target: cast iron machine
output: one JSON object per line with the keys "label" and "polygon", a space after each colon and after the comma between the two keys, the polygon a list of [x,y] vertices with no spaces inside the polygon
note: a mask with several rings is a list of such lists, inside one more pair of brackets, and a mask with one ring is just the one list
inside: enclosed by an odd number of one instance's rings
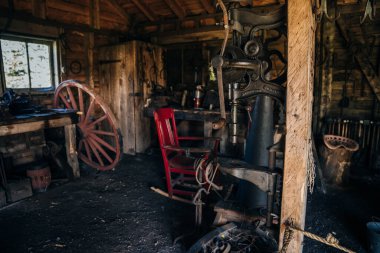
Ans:
{"label": "cast iron machine", "polygon": [[[285,11],[283,7],[273,12],[261,13],[254,12],[254,8],[242,7],[238,0],[218,1],[224,13],[224,24],[226,35],[219,55],[212,59],[212,65],[217,71],[217,75],[220,103],[221,119],[213,124],[213,129],[221,129],[226,123],[226,118],[224,98],[224,88],[228,86],[228,100],[231,110],[231,118],[229,126],[229,137],[232,144],[239,143],[239,131],[238,112],[248,108],[253,108],[253,110],[248,110],[249,116],[253,121],[247,135],[245,149],[245,162],[238,162],[230,160],[221,160],[221,170],[242,180],[239,185],[238,199],[240,203],[251,209],[266,207],[267,211],[267,223],[269,227],[272,221],[271,216],[279,171],[276,170],[276,152],[281,150],[281,140],[274,141],[274,126],[277,125],[279,130],[284,128],[284,108],[286,77],[286,59],[280,51],[274,48],[273,44],[285,43],[286,32],[285,27]],[[232,44],[226,46],[230,32],[232,33]],[[277,65],[283,66],[280,70]]]}

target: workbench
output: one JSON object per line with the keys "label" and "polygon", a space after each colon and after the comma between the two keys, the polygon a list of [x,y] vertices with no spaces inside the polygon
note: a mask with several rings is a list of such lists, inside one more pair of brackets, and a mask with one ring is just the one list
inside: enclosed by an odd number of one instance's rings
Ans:
{"label": "workbench", "polygon": [[25,114],[11,117],[0,118],[0,137],[36,131],[51,128],[64,127],[66,147],[67,160],[73,171],[74,178],[79,178],[80,176],[79,166],[76,149],[76,123],[78,123],[78,117],[75,110],[57,109],[50,109],[40,113]]}
{"label": "workbench", "polygon": [[[220,111],[214,111],[199,109],[179,109],[173,108],[176,120],[197,121],[203,122],[203,131],[204,137],[213,137],[212,123],[218,121],[220,118]],[[230,112],[226,111],[226,126],[219,130],[215,131],[214,137],[221,137],[220,148],[220,154],[227,154],[228,138],[228,125],[231,121]],[[158,108],[144,108],[144,117],[153,117],[153,112]],[[239,112],[238,115],[240,122],[243,122],[243,114]]]}

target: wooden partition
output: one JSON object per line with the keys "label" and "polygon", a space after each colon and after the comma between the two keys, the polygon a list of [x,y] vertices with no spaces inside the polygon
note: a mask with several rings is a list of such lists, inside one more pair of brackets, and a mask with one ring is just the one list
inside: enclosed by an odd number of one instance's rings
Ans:
{"label": "wooden partition", "polygon": [[151,142],[150,127],[150,119],[143,116],[143,112],[144,104],[148,104],[148,99],[152,93],[153,87],[157,85],[162,86],[166,85],[163,62],[163,54],[164,50],[160,47],[148,43],[136,41],[132,41],[124,44],[106,47],[100,49],[99,54],[99,73],[100,77],[99,92],[106,102],[111,108],[117,119],[123,138],[123,153],[132,154],[143,152],[149,147]]}

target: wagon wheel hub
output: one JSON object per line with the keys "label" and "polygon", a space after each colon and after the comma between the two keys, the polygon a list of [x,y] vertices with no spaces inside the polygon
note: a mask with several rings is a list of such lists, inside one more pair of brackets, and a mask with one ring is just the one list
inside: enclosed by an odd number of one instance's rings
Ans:
{"label": "wagon wheel hub", "polygon": [[88,87],[75,81],[70,80],[64,82],[59,85],[55,93],[54,102],[55,107],[59,107],[77,110],[80,117],[79,123],[77,124],[78,140],[77,150],[79,158],[88,165],[99,170],[108,170],[114,168],[120,160],[121,152],[120,137],[115,118],[107,104],[96,94]]}

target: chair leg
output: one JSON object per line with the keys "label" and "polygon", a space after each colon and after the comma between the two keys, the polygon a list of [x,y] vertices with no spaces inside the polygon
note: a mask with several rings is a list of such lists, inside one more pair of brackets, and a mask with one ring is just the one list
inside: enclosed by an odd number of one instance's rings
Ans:
{"label": "chair leg", "polygon": [[164,161],[165,172],[166,180],[167,190],[170,198],[172,198],[173,194],[173,190],[171,177],[171,173],[169,168],[167,162]]}

